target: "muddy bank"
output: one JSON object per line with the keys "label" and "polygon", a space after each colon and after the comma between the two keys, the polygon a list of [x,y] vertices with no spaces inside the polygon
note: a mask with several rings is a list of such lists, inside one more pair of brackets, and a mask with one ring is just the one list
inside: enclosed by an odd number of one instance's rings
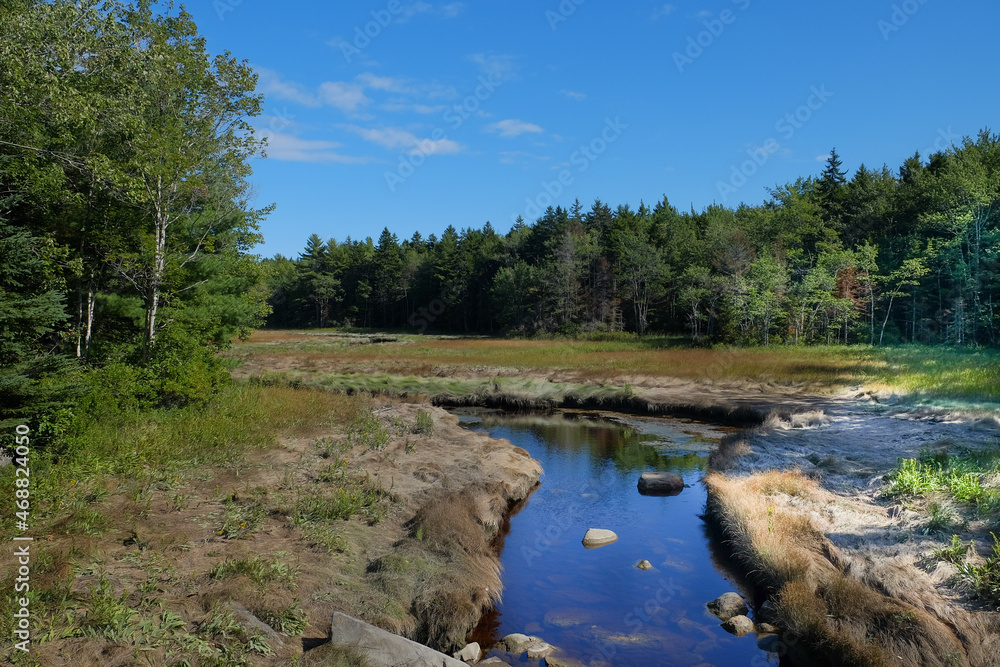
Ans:
{"label": "muddy bank", "polygon": [[[784,419],[772,417],[759,426],[725,440],[711,459],[712,472],[705,479],[709,492],[707,516],[722,529],[737,559],[759,587],[758,608],[768,597],[775,603],[783,633],[773,645],[801,664],[856,665],[995,665],[1000,651],[1000,615],[971,599],[951,584],[955,569],[930,559],[933,548],[942,546],[942,539],[927,528],[927,518],[914,503],[887,500],[881,494],[884,475],[894,469],[900,458],[915,458],[927,451],[995,449],[999,433],[996,418],[978,419],[889,408],[868,397],[831,399]],[[954,529],[978,544],[980,553],[989,553],[991,526],[973,523]]]}
{"label": "muddy bank", "polygon": [[542,468],[527,452],[507,442],[473,433],[459,427],[457,418],[441,409],[397,402],[375,410],[374,415],[388,424],[413,422],[422,409],[432,414],[434,432],[423,439],[408,435],[394,438],[383,450],[364,452],[357,463],[401,504],[386,531],[395,537],[388,548],[370,550],[365,574],[369,583],[386,594],[388,600],[377,613],[367,613],[366,621],[445,651],[464,645],[465,635],[476,625],[484,609],[492,605],[502,593],[498,555],[493,544],[512,505],[525,498],[538,483]]}
{"label": "muddy bank", "polygon": [[526,411],[532,412],[565,409],[590,410],[634,415],[687,418],[726,425],[745,426],[764,423],[773,408],[764,403],[737,404],[680,402],[661,402],[648,397],[629,395],[589,396],[571,393],[555,397],[538,397],[525,394],[509,394],[502,391],[458,396],[441,394],[430,399],[433,405],[444,407],[483,407],[500,409],[511,412]]}

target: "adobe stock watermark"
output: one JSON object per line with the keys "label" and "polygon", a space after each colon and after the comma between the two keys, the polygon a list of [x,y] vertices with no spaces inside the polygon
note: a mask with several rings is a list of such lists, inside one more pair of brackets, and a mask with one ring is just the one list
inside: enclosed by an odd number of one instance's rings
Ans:
{"label": "adobe stock watermark", "polygon": [[[702,21],[705,29],[687,38],[687,46],[683,52],[676,51],[671,55],[679,72],[683,73],[686,67],[692,64],[706,52],[725,31],[727,26],[732,25],[738,19],[738,14],[730,9],[724,9],[718,16]],[[751,6],[751,0],[730,0],[742,11],[746,11]]]}
{"label": "adobe stock watermark", "polygon": [[[717,181],[716,187],[724,203],[741,188],[781,149],[782,144],[773,137],[769,137],[760,146],[747,150],[748,159],[739,164],[732,165],[729,181]],[[834,95],[824,85],[810,87],[811,93],[804,104],[777,120],[774,127],[785,142],[790,141],[800,129],[806,125],[813,117]]]}
{"label": "adobe stock watermark", "polygon": [[888,19],[881,19],[877,22],[877,26],[885,42],[889,41],[891,35],[902,29],[909,21],[929,0],[904,0],[901,4],[892,4],[892,11]]}
{"label": "adobe stock watermark", "polygon": [[213,0],[213,7],[215,10],[220,21],[224,21],[226,14],[233,12],[236,8],[242,4],[244,0]]}
{"label": "adobe stock watermark", "polygon": [[553,31],[557,30],[558,26],[569,19],[576,11],[578,7],[586,2],[586,0],[562,0],[556,10],[546,10],[545,17]]}
{"label": "adobe stock watermark", "polygon": [[[606,152],[611,144],[615,143],[629,126],[621,121],[619,116],[614,119],[606,118],[604,127],[599,134],[588,143],[580,146],[569,158],[570,164],[576,168],[576,173],[583,173],[602,155]],[[511,221],[515,223],[519,215],[526,220],[536,220],[575,180],[574,172],[569,169],[562,169],[554,180],[550,182],[542,180],[541,189],[537,195],[525,199],[525,209],[520,213],[511,214]]]}
{"label": "adobe stock watermark", "polygon": [[[655,618],[666,613],[670,602],[682,592],[681,588],[677,585],[672,577],[666,579],[662,577],[658,580],[656,591],[642,605],[637,605],[624,616],[623,623],[632,637],[641,634],[648,626],[652,624]],[[590,642],[592,653],[589,660],[592,664],[596,661],[610,661],[617,655],[618,647],[615,643],[596,635]]]}
{"label": "adobe stock watermark", "polygon": [[351,63],[353,58],[361,55],[363,51],[369,47],[395,19],[403,13],[404,9],[401,0],[389,0],[384,9],[370,11],[371,20],[366,22],[363,26],[357,24],[354,28],[351,41],[345,40],[341,42],[340,49],[347,63]]}
{"label": "adobe stock watermark", "polygon": [[[398,163],[395,170],[385,170],[384,177],[390,192],[394,193],[398,187],[415,174],[430,155],[434,154],[436,148],[439,143],[448,139],[448,135],[444,127],[439,126],[432,130],[430,137],[421,141],[407,153],[398,156]],[[495,73],[479,76],[479,84],[471,95],[467,96],[462,102],[453,105],[443,113],[442,120],[454,131],[460,129],[467,120],[480,109],[483,103],[489,99],[503,83]]]}
{"label": "adobe stock watermark", "polygon": [[951,125],[946,129],[942,128],[938,128],[938,135],[932,146],[926,149],[922,154],[925,158],[929,158],[932,154],[943,152],[955,147],[962,141],[962,137],[953,133]]}
{"label": "adobe stock watermark", "polygon": [[294,123],[295,115],[288,112],[288,108],[286,104],[281,110],[270,116],[268,127],[275,132],[281,132]]}

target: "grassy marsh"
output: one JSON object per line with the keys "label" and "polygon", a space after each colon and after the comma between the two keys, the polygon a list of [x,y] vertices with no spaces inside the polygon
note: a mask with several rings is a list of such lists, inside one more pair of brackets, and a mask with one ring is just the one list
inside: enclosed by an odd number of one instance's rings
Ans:
{"label": "grassy marsh", "polygon": [[[613,340],[533,339],[405,335],[378,336],[332,331],[267,331],[256,332],[248,342],[235,346],[227,355],[234,366],[244,365],[253,373],[293,371],[299,378],[341,373],[355,380],[361,375],[373,376],[366,384],[374,388],[398,377],[405,390],[426,394],[425,379],[495,377],[556,374],[566,382],[619,384],[632,377],[796,384],[813,391],[835,391],[846,388],[863,387],[929,401],[1000,402],[1000,354],[992,350],[916,346],[882,347],[865,346],[726,348],[689,348],[679,338],[626,336]],[[431,392],[440,386],[432,382]]]}

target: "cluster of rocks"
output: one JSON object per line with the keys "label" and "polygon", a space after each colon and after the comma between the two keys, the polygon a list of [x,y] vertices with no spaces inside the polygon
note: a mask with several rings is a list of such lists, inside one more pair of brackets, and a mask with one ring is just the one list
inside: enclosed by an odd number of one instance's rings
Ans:
{"label": "cluster of rocks", "polygon": [[495,655],[483,659],[486,652],[478,643],[472,642],[451,657],[425,646],[339,612],[335,612],[332,617],[330,642],[336,645],[350,647],[360,651],[373,667],[397,667],[402,664],[411,667],[465,667],[471,664],[484,667],[515,664],[520,661],[520,656],[525,655],[530,660],[539,660],[547,667],[583,667],[579,661],[564,655],[556,648],[538,637],[515,633],[507,636],[491,649],[492,654],[500,653],[503,657]]}
{"label": "cluster of rocks", "polygon": [[743,597],[734,592],[729,592],[706,604],[707,609],[723,621],[722,627],[733,635],[741,637],[751,633],[757,633],[758,637],[757,644],[762,650],[770,651],[780,642],[779,629],[774,623],[777,619],[776,608],[770,600],[764,602],[756,612],[757,624],[748,617],[749,609]]}
{"label": "cluster of rocks", "polygon": [[583,667],[583,663],[562,654],[560,650],[538,637],[525,635],[520,633],[513,633],[505,637],[494,647],[492,652],[502,654],[503,658],[496,654],[480,661],[483,651],[478,643],[473,642],[455,654],[455,658],[463,661],[467,664],[473,664],[479,667],[519,664],[521,655],[526,655],[528,660],[540,660],[542,665],[549,667]]}

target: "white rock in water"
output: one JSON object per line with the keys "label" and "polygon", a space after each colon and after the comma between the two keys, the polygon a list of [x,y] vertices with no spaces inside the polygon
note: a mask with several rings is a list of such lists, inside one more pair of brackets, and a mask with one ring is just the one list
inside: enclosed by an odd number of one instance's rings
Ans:
{"label": "white rock in water", "polygon": [[723,628],[732,634],[741,637],[754,631],[754,623],[747,617],[740,614],[729,619],[722,624]]}
{"label": "white rock in water", "polygon": [[476,642],[472,642],[459,651],[453,654],[454,658],[469,663],[477,663],[482,654],[480,645]]}
{"label": "white rock in water", "polygon": [[537,660],[545,658],[553,653],[557,649],[544,641],[538,641],[527,647],[526,652],[529,660]]}
{"label": "white rock in water", "polygon": [[536,637],[532,637],[519,633],[512,633],[503,638],[502,643],[508,652],[518,655],[525,652],[528,646],[539,639]]}
{"label": "white rock in water", "polygon": [[618,536],[613,531],[602,529],[592,528],[588,530],[583,539],[583,545],[588,548],[596,548],[610,544],[618,540]]}

